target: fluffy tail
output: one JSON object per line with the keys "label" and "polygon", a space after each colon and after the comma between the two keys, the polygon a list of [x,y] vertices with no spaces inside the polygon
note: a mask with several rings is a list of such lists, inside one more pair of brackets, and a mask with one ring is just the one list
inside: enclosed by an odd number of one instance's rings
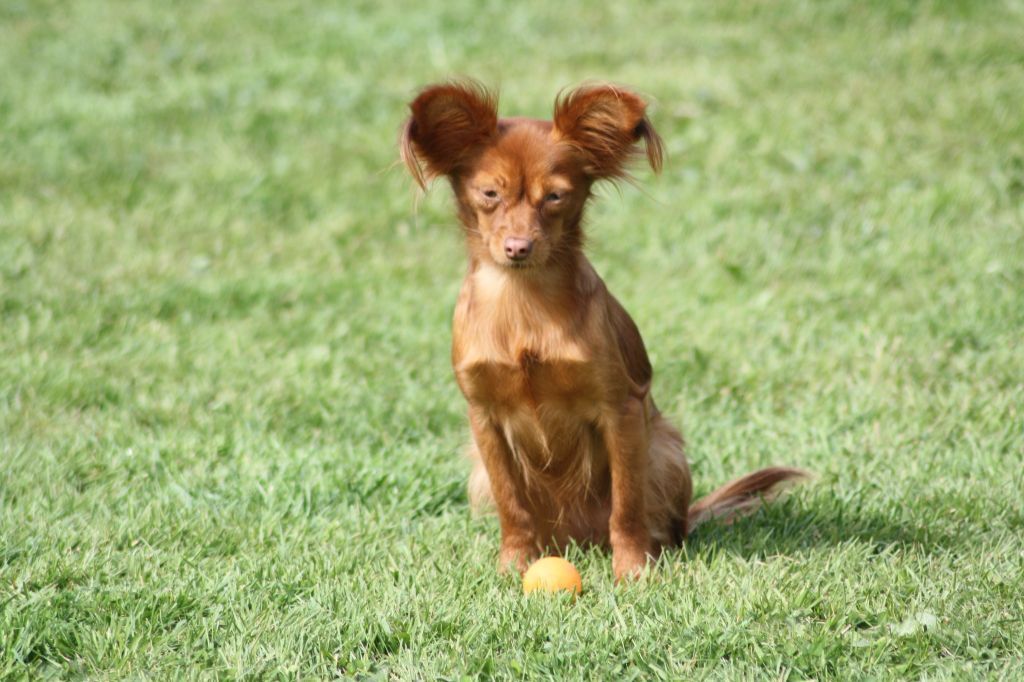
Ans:
{"label": "fluffy tail", "polygon": [[690,506],[687,517],[687,533],[691,532],[703,522],[713,519],[723,519],[728,522],[756,511],[763,502],[773,499],[790,484],[809,477],[808,473],[800,469],[787,467],[770,467],[753,472],[728,483],[702,498]]}

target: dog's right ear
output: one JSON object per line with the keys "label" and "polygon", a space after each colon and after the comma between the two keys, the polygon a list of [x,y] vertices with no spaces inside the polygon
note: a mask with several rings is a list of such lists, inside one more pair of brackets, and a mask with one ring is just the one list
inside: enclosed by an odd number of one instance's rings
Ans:
{"label": "dog's right ear", "polygon": [[428,86],[410,104],[411,115],[404,125],[400,141],[401,158],[418,184],[425,189],[427,181],[437,176],[454,174],[485,144],[497,134],[497,97],[482,86],[473,82],[455,82],[446,84]]}

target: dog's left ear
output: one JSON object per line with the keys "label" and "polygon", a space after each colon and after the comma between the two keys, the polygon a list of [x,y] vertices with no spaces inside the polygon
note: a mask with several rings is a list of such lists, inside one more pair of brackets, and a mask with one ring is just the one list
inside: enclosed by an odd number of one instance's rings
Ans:
{"label": "dog's left ear", "polygon": [[614,86],[584,86],[556,99],[554,115],[554,135],[581,153],[585,160],[587,173],[595,179],[613,179],[626,177],[629,162],[639,153],[638,145],[642,141],[645,146],[647,159],[655,173],[661,170],[663,154],[662,141],[646,115],[646,102],[634,93]]}

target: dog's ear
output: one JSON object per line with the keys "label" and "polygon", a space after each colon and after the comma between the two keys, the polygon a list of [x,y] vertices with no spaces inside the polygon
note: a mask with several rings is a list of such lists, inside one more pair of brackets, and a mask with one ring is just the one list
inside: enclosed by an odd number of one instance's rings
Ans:
{"label": "dog's ear", "polygon": [[609,85],[581,87],[557,98],[553,117],[555,135],[580,153],[585,161],[585,171],[595,179],[614,179],[626,177],[629,162],[639,152],[638,145],[642,140],[646,149],[647,159],[655,173],[661,170],[663,154],[662,141],[646,115],[646,102],[634,93]]}
{"label": "dog's ear", "polygon": [[453,174],[497,133],[497,97],[477,83],[465,81],[428,86],[410,104],[411,115],[404,125],[400,142],[401,158],[418,184],[424,189],[428,180],[436,176]]}

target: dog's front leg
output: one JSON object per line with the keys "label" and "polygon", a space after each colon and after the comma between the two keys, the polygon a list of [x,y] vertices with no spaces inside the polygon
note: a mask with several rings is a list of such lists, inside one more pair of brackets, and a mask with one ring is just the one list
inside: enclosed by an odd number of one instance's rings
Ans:
{"label": "dog's front leg", "polygon": [[487,472],[498,515],[501,532],[501,546],[499,554],[499,570],[505,572],[511,567],[520,572],[525,571],[531,561],[539,555],[538,533],[527,503],[522,476],[516,471],[510,448],[496,426],[482,409],[471,406],[469,412],[472,435]]}
{"label": "dog's front leg", "polygon": [[610,463],[612,503],[609,527],[613,559],[613,570],[617,581],[639,575],[655,552],[646,518],[646,492],[648,460],[648,443],[646,419],[643,399],[630,396],[617,410],[608,411],[602,420],[601,428]]}

